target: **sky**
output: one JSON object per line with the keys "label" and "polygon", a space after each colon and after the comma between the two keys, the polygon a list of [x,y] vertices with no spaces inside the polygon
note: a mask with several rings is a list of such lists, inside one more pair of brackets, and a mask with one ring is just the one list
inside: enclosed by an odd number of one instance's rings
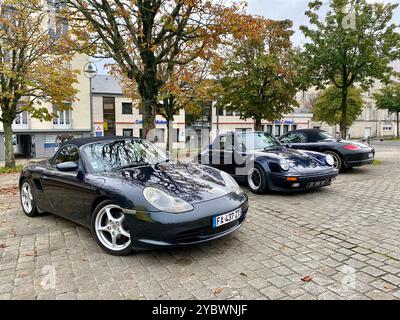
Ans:
{"label": "sky", "polygon": [[[293,36],[292,41],[295,46],[301,46],[304,44],[305,40],[299,28],[300,26],[308,23],[308,19],[304,14],[308,9],[308,4],[311,0],[248,0],[249,5],[248,8],[250,13],[265,16],[263,17],[274,19],[290,19],[293,21],[295,34]],[[400,6],[396,10],[393,20],[395,23],[400,24]],[[400,5],[400,0],[367,0],[371,2],[398,3]],[[97,63],[99,70],[99,74],[106,74],[107,72],[103,67],[105,61]],[[322,9],[327,9],[329,4],[329,0],[323,0],[324,4]]]}

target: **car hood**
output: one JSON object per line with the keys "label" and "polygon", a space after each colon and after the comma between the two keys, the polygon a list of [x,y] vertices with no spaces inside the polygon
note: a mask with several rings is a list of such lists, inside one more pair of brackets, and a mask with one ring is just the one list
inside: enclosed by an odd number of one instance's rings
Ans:
{"label": "car hood", "polygon": [[256,152],[255,157],[261,157],[265,156],[272,160],[278,162],[282,159],[288,160],[290,163],[291,169],[297,171],[305,171],[319,169],[325,169],[328,167],[325,163],[325,155],[318,153],[298,150],[281,147],[283,148],[262,150]]}
{"label": "car hood", "polygon": [[170,162],[153,165],[146,165],[139,167],[124,169],[103,174],[102,177],[107,179],[107,177],[113,180],[117,179],[126,184],[133,185],[142,189],[146,187],[154,187],[162,190],[173,196],[178,197],[192,204],[211,200],[225,196],[232,192],[227,187],[223,179],[219,170],[206,166],[194,164],[186,164]]}

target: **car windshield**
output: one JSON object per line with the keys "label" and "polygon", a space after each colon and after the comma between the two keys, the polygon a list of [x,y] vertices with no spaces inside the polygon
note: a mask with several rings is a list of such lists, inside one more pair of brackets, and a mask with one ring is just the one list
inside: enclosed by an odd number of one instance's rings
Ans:
{"label": "car windshield", "polygon": [[88,166],[88,170],[92,172],[104,172],[144,165],[153,165],[158,163],[167,161],[167,156],[163,151],[153,144],[147,141],[138,139],[128,139],[126,140],[121,140],[96,143],[85,146],[82,149],[82,153],[84,157],[86,166]]}
{"label": "car windshield", "polygon": [[324,131],[319,131],[317,135],[318,141],[330,140],[334,139],[333,136],[331,136],[328,132]]}
{"label": "car windshield", "polygon": [[275,148],[282,146],[280,142],[271,135],[267,133],[264,133],[260,132],[258,133],[245,133],[241,135],[240,134],[239,143],[241,143],[243,147],[246,151],[250,151]]}

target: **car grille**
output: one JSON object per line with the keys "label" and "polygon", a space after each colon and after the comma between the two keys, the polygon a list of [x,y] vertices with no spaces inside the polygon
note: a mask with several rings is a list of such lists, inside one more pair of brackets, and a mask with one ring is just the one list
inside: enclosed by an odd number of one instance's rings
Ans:
{"label": "car grille", "polygon": [[179,243],[189,243],[199,241],[205,238],[210,237],[229,230],[236,227],[238,225],[239,225],[242,220],[241,218],[240,220],[234,221],[228,224],[221,226],[217,228],[207,227],[198,228],[182,232],[177,234],[176,237],[176,241]]}

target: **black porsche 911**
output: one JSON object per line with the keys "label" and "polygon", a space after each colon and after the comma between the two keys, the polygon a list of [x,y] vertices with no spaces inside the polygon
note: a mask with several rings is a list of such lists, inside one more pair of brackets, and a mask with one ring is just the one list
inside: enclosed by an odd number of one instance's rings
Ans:
{"label": "black porsche 911", "polygon": [[236,231],[244,222],[248,209],[248,199],[236,182],[230,175],[212,168],[196,164],[182,164],[169,161],[164,152],[154,145],[142,139],[116,137],[114,138],[85,138],[73,140],[63,144],[51,160],[30,164],[25,167],[20,178],[20,186],[21,202],[24,213],[31,218],[45,211],[58,215],[90,228],[93,236],[99,245],[107,252],[116,255],[126,255],[134,249],[145,249],[196,244],[222,237]]}
{"label": "black porsche 911", "polygon": [[330,185],[333,180],[338,174],[338,170],[334,168],[334,160],[332,156],[315,152],[292,150],[285,147],[276,139],[266,132],[249,132],[245,133],[231,132],[217,137],[213,144],[206,150],[199,155],[197,160],[204,164],[214,167],[227,172],[237,179],[246,181],[253,192],[261,194],[269,190],[274,191],[301,191],[313,189]]}
{"label": "black porsche 911", "polygon": [[357,167],[374,163],[375,150],[367,144],[361,142],[344,140],[333,138],[327,131],[316,129],[304,129],[290,132],[280,138],[281,143],[282,143],[290,148],[320,152],[331,155],[334,159],[335,162],[334,167],[341,171],[354,167]]}

